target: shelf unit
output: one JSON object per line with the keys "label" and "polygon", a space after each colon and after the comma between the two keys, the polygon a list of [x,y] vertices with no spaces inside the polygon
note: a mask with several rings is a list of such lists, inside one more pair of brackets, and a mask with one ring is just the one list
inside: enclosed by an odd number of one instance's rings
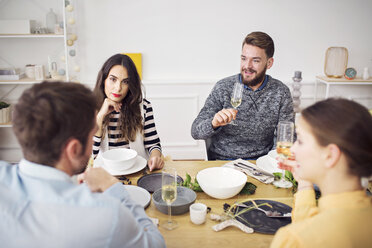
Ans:
{"label": "shelf unit", "polygon": [[372,86],[372,77],[368,78],[370,79],[365,80],[361,78],[356,78],[352,80],[349,80],[343,77],[341,78],[329,78],[325,76],[316,76],[315,86],[314,101],[314,102],[317,101],[318,89],[318,84],[324,84],[326,87],[325,96],[323,97],[328,99],[331,86],[339,85],[354,86]]}
{"label": "shelf unit", "polygon": [[[56,0],[54,3],[58,2],[59,7],[61,7],[62,11],[62,21],[64,26],[63,30],[63,34],[55,34],[51,33],[45,34],[0,34],[0,40],[7,39],[45,39],[49,40],[56,39],[63,39],[59,41],[52,41],[55,42],[63,42],[63,52],[65,59],[64,66],[65,64],[65,76],[63,80],[69,81],[69,71],[68,60],[67,37],[66,13],[65,4],[65,0]],[[38,80],[27,78],[23,78],[19,80],[0,80],[0,87],[6,85],[14,85],[9,90],[5,91],[5,94],[0,95],[0,100],[4,99],[12,91],[19,86],[24,85],[31,85],[37,83],[39,83],[44,80]],[[3,124],[0,124],[0,128],[3,127],[12,127],[11,123],[7,123]],[[47,80],[55,80],[53,79],[44,79]],[[45,72],[48,70],[45,68]]]}

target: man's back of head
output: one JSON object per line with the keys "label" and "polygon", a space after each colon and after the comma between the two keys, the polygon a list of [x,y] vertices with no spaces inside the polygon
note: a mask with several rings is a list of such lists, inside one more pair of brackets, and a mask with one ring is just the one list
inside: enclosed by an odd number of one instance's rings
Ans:
{"label": "man's back of head", "polygon": [[93,128],[95,124],[95,113],[97,105],[95,98],[91,90],[80,84],[64,82],[42,82],[24,91],[14,108],[13,115],[13,130],[22,148],[24,158],[32,162],[45,165],[54,166],[59,159],[62,151],[69,139],[74,138],[80,141],[84,149],[87,142],[89,133]]}

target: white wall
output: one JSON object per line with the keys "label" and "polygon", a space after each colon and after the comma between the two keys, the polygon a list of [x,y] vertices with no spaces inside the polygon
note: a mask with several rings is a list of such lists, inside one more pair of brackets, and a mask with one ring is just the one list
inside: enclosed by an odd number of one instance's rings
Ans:
{"label": "white wall", "polygon": [[368,0],[264,0],[260,1],[246,0],[190,0],[186,1],[166,0],[151,1],[147,0],[92,0],[79,2],[79,24],[81,28],[80,51],[83,58],[83,69],[84,80],[94,80],[97,71],[105,59],[110,55],[117,52],[143,52],[144,80],[183,79],[211,79],[215,80],[237,72],[239,68],[239,60],[242,39],[251,31],[260,30],[269,33],[274,40],[276,47],[274,67],[269,71],[272,75],[285,81],[291,78],[295,70],[303,71],[304,80],[314,80],[315,75],[323,74],[324,58],[326,49],[331,46],[346,46],[349,51],[349,65],[360,71],[367,65],[372,70],[372,14],[372,1]]}
{"label": "white wall", "polygon": [[[246,0],[190,0],[186,1],[170,0],[105,0],[90,0],[83,1],[69,0],[75,3],[78,40],[77,61],[81,67],[80,78],[83,83],[93,85],[99,69],[105,60],[114,53],[123,52],[138,52],[143,54],[143,82],[146,88],[146,96],[154,105],[155,117],[165,154],[177,159],[204,158],[204,143],[193,140],[190,134],[191,123],[202,106],[206,97],[216,81],[222,78],[239,72],[239,63],[242,39],[249,33],[257,30],[267,32],[274,40],[276,48],[274,56],[274,65],[267,73],[289,84],[295,70],[301,70],[303,74],[302,107],[312,104],[315,75],[323,75],[324,62],[326,49],[332,46],[345,46],[349,52],[349,67],[353,67],[360,73],[364,67],[368,67],[372,75],[372,0],[264,0],[260,1]],[[351,91],[346,87],[338,87],[332,91],[334,95],[359,97],[367,107],[372,108],[372,87],[357,87]],[[19,52],[14,59],[23,57]],[[0,52],[7,52],[2,46]]]}

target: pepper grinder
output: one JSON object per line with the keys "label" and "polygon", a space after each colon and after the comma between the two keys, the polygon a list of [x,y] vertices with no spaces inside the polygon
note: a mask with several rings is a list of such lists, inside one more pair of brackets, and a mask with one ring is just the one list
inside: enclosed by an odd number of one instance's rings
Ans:
{"label": "pepper grinder", "polygon": [[301,111],[300,106],[301,102],[300,97],[301,97],[301,93],[300,88],[301,90],[301,85],[300,83],[302,79],[301,74],[303,73],[300,71],[295,71],[295,75],[292,78],[294,82],[292,84],[293,91],[292,92],[293,105],[294,111],[295,113],[299,113]]}

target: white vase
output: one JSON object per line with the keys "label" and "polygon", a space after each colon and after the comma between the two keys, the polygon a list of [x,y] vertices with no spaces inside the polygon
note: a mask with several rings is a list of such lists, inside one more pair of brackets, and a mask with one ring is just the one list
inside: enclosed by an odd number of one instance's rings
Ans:
{"label": "white vase", "polygon": [[49,9],[51,10],[47,13],[46,18],[46,26],[48,33],[54,33],[55,29],[55,24],[57,24],[57,18],[55,13],[54,13],[52,8]]}
{"label": "white vase", "polygon": [[365,67],[363,73],[363,78],[364,80],[368,80],[369,78],[369,74],[368,67]]}
{"label": "white vase", "polygon": [[10,122],[10,105],[9,107],[0,109],[0,123],[3,124]]}

